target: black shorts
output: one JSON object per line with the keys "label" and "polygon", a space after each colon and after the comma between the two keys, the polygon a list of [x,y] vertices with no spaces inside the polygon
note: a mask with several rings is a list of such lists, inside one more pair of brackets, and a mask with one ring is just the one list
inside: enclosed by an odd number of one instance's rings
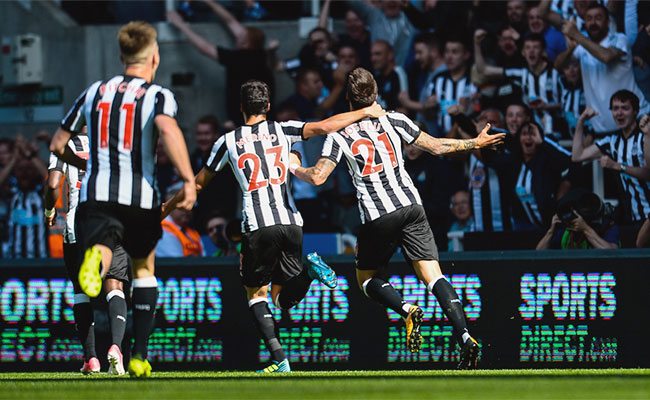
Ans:
{"label": "black shorts", "polygon": [[242,243],[240,272],[244,286],[251,287],[261,287],[271,283],[283,284],[303,271],[302,258],[302,243],[303,237],[302,228],[296,225],[275,225],[262,228],[252,232],[243,234]]}
{"label": "black shorts", "polygon": [[357,244],[356,268],[362,270],[374,270],[384,268],[388,263],[398,246],[401,246],[403,254],[407,262],[438,259],[438,250],[423,207],[419,205],[412,205],[400,209],[372,221],[366,223],[361,226]]}
{"label": "black shorts", "polygon": [[102,244],[114,250],[120,243],[129,255],[134,259],[146,258],[155,247],[162,234],[162,230],[160,221],[161,211],[159,207],[151,210],[105,202],[88,201],[80,204],[75,217],[75,223],[76,231],[83,249],[86,249],[96,244]]}
{"label": "black shorts", "polygon": [[[64,262],[68,276],[73,285],[74,293],[83,293],[79,285],[78,276],[81,263],[83,259],[83,251],[81,246],[77,243],[64,243],[63,247],[64,253]],[[131,259],[122,246],[117,246],[114,251],[113,255],[113,259],[106,278],[110,278],[118,280],[124,283],[129,283],[131,279],[131,272],[132,266]]]}

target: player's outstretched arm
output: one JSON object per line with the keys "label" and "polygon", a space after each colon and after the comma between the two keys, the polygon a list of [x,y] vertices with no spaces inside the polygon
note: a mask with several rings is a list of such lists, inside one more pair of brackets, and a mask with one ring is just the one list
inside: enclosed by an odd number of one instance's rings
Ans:
{"label": "player's outstretched arm", "polygon": [[290,171],[298,178],[308,183],[318,186],[324,183],[335,168],[337,164],[328,158],[321,157],[313,167],[305,168],[300,165],[300,161],[292,152],[291,156]]}
{"label": "player's outstretched arm", "polygon": [[86,160],[78,156],[67,144],[72,136],[72,133],[62,128],[59,128],[52,139],[49,150],[64,162],[81,170],[86,170]]}
{"label": "player's outstretched arm", "polygon": [[461,139],[435,138],[423,132],[418,136],[414,144],[418,147],[434,155],[441,155],[472,150],[479,149],[496,145],[502,142],[505,137],[506,133],[499,133],[491,135],[487,133],[492,125],[487,124],[476,138],[463,140]]}
{"label": "player's outstretched arm", "polygon": [[159,130],[160,135],[165,151],[169,157],[172,164],[175,167],[184,183],[182,189],[183,197],[176,207],[191,211],[196,201],[196,190],[195,181],[189,158],[187,147],[182,133],[175,119],[163,114],[156,116],[154,121]]}
{"label": "player's outstretched arm", "polygon": [[325,135],[342,129],[355,122],[367,117],[372,118],[378,118],[386,114],[386,111],[384,110],[375,101],[371,106],[349,112],[338,114],[321,121],[306,123],[303,128],[303,137],[307,138],[319,135]]}
{"label": "player's outstretched arm", "polygon": [[[215,175],[216,174],[212,171],[203,167],[199,172],[194,179],[197,194],[201,192],[202,189],[206,187]],[[164,219],[173,210],[178,207],[178,205],[184,198],[184,194],[183,190],[179,190],[171,199],[162,205],[161,219]]]}

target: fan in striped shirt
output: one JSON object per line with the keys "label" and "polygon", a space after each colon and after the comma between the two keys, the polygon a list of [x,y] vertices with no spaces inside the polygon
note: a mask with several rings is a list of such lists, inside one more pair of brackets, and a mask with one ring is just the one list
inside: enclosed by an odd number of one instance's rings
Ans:
{"label": "fan in striped shirt", "polygon": [[561,92],[560,75],[546,59],[543,54],[545,46],[544,37],[539,34],[528,34],[524,39],[522,52],[527,64],[525,68],[505,68],[487,65],[483,56],[480,44],[486,36],[486,31],[480,29],[475,32],[475,54],[477,71],[480,76],[488,79],[509,78],[521,87],[523,92],[523,100],[534,112],[534,116],[538,123],[543,126],[545,134],[554,133],[554,118],[560,108],[560,98]]}
{"label": "fan in striped shirt", "polygon": [[613,94],[610,101],[610,107],[612,115],[619,129],[617,132],[598,139],[588,146],[584,146],[584,127],[585,121],[598,114],[588,106],[579,118],[573,140],[572,155],[572,160],[577,162],[596,159],[600,159],[601,165],[605,168],[611,169],[620,173],[620,179],[624,192],[622,196],[627,223],[641,224],[650,214],[650,138],[650,115],[645,115],[637,125],[637,118],[639,111],[639,98],[632,92],[628,90],[620,90]]}
{"label": "fan in striped shirt", "polygon": [[[328,136],[323,148],[322,156],[315,166],[307,168],[301,167],[297,158],[293,158],[290,169],[299,178],[307,182],[318,185],[323,184],[344,155],[357,192],[363,224],[359,233],[356,260],[358,284],[367,296],[398,313],[406,320],[406,344],[411,352],[419,351],[422,341],[420,327],[423,317],[423,310],[419,307],[405,302],[397,291],[380,276],[399,244],[406,258],[430,292],[434,294],[454,327],[456,336],[462,347],[459,368],[473,368],[477,366],[479,351],[478,343],[469,335],[461,302],[454,289],[441,272],[434,238],[421,203],[419,194],[404,167],[402,141],[416,146],[434,155],[439,155],[491,146],[503,141],[505,134],[488,135],[489,123],[475,139],[462,140],[434,138],[423,132],[407,117],[399,113],[390,113],[382,117],[364,119]],[[351,109],[356,110],[373,103],[377,97],[377,85],[371,73],[358,67],[349,74],[347,84],[347,97]]]}
{"label": "fan in striped shirt", "polygon": [[[275,305],[282,309],[288,309],[298,304],[304,298],[314,278],[331,287],[336,286],[336,274],[314,253],[308,255],[310,265],[305,270],[302,265],[302,218],[294,203],[289,185],[287,172],[292,144],[317,135],[324,135],[342,128],[365,117],[384,115],[384,111],[376,104],[360,110],[339,114],[322,121],[305,123],[297,121],[278,122],[267,120],[267,114],[270,108],[270,95],[268,86],[263,82],[252,80],[241,86],[241,109],[246,124],[223,135],[214,144],[206,165],[200,170],[195,179],[198,190],[206,187],[218,171],[229,165],[243,192],[242,244],[240,273],[247,293],[248,302],[258,328],[272,357],[274,363],[259,372],[290,372],[289,363],[279,341],[275,335],[275,323],[267,303],[268,284],[272,282],[271,297]],[[182,197],[180,193],[164,205],[163,215],[168,214]]]}
{"label": "fan in striped shirt", "polygon": [[[107,275],[117,246],[122,245],[133,260],[134,268],[133,290],[134,350],[129,365],[130,375],[138,377],[151,376],[151,366],[147,360],[148,338],[153,326],[158,294],[155,273],[155,247],[162,233],[160,222],[160,200],[155,172],[155,150],[159,134],[169,158],[184,182],[183,187],[184,197],[178,206],[188,210],[195,204],[196,193],[192,170],[184,137],[175,119],[177,108],[172,92],[152,82],[160,62],[156,31],[150,24],[143,22],[131,22],[121,27],[118,33],[121,60],[124,64],[124,72],[107,80],[97,81],[82,93],[64,119],[50,146],[50,150],[65,162],[87,172],[84,177],[76,219],[81,248],[86,250],[79,274],[79,284],[88,297],[96,297],[101,291],[103,277]],[[67,144],[71,137],[78,135],[87,126],[90,152],[88,162],[75,155]]]}

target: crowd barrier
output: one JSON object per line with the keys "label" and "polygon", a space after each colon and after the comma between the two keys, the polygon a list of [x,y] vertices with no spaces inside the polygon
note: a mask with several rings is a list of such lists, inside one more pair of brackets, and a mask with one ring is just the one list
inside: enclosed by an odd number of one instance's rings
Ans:
{"label": "crowd barrier", "polygon": [[[650,254],[647,250],[620,250],[616,251],[549,251],[471,252],[442,255],[443,269],[463,301],[471,332],[482,344],[482,368],[623,367],[650,367],[650,356],[643,327],[650,326],[649,298]],[[279,336],[295,370],[392,369],[451,369],[459,358],[451,327],[435,299],[418,280],[409,266],[396,256],[385,274],[407,301],[422,305],[426,316],[423,328],[424,344],[420,353],[412,354],[406,349],[403,323],[397,314],[386,310],[364,296],[357,286],[352,257],[334,257],[327,260],[338,273],[339,285],[334,291],[314,283],[304,302],[285,312],[270,306],[279,324]],[[268,361],[269,356],[258,336],[240,282],[237,259],[185,259],[160,259],[156,267],[160,293],[155,331],[151,337],[149,358],[156,370],[251,370]],[[0,260],[0,280],[1,370],[72,370],[80,366],[81,348],[75,337],[72,308],[73,292],[59,260],[23,261]],[[100,300],[95,314],[98,350],[108,347],[108,322]]]}

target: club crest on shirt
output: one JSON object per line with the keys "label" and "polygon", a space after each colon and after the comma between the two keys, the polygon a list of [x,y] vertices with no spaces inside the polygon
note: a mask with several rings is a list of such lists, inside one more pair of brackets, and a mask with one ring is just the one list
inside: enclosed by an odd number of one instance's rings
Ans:
{"label": "club crest on shirt", "polygon": [[470,183],[471,188],[474,189],[480,189],[484,185],[486,177],[486,172],[484,167],[480,166],[477,166],[472,172]]}

